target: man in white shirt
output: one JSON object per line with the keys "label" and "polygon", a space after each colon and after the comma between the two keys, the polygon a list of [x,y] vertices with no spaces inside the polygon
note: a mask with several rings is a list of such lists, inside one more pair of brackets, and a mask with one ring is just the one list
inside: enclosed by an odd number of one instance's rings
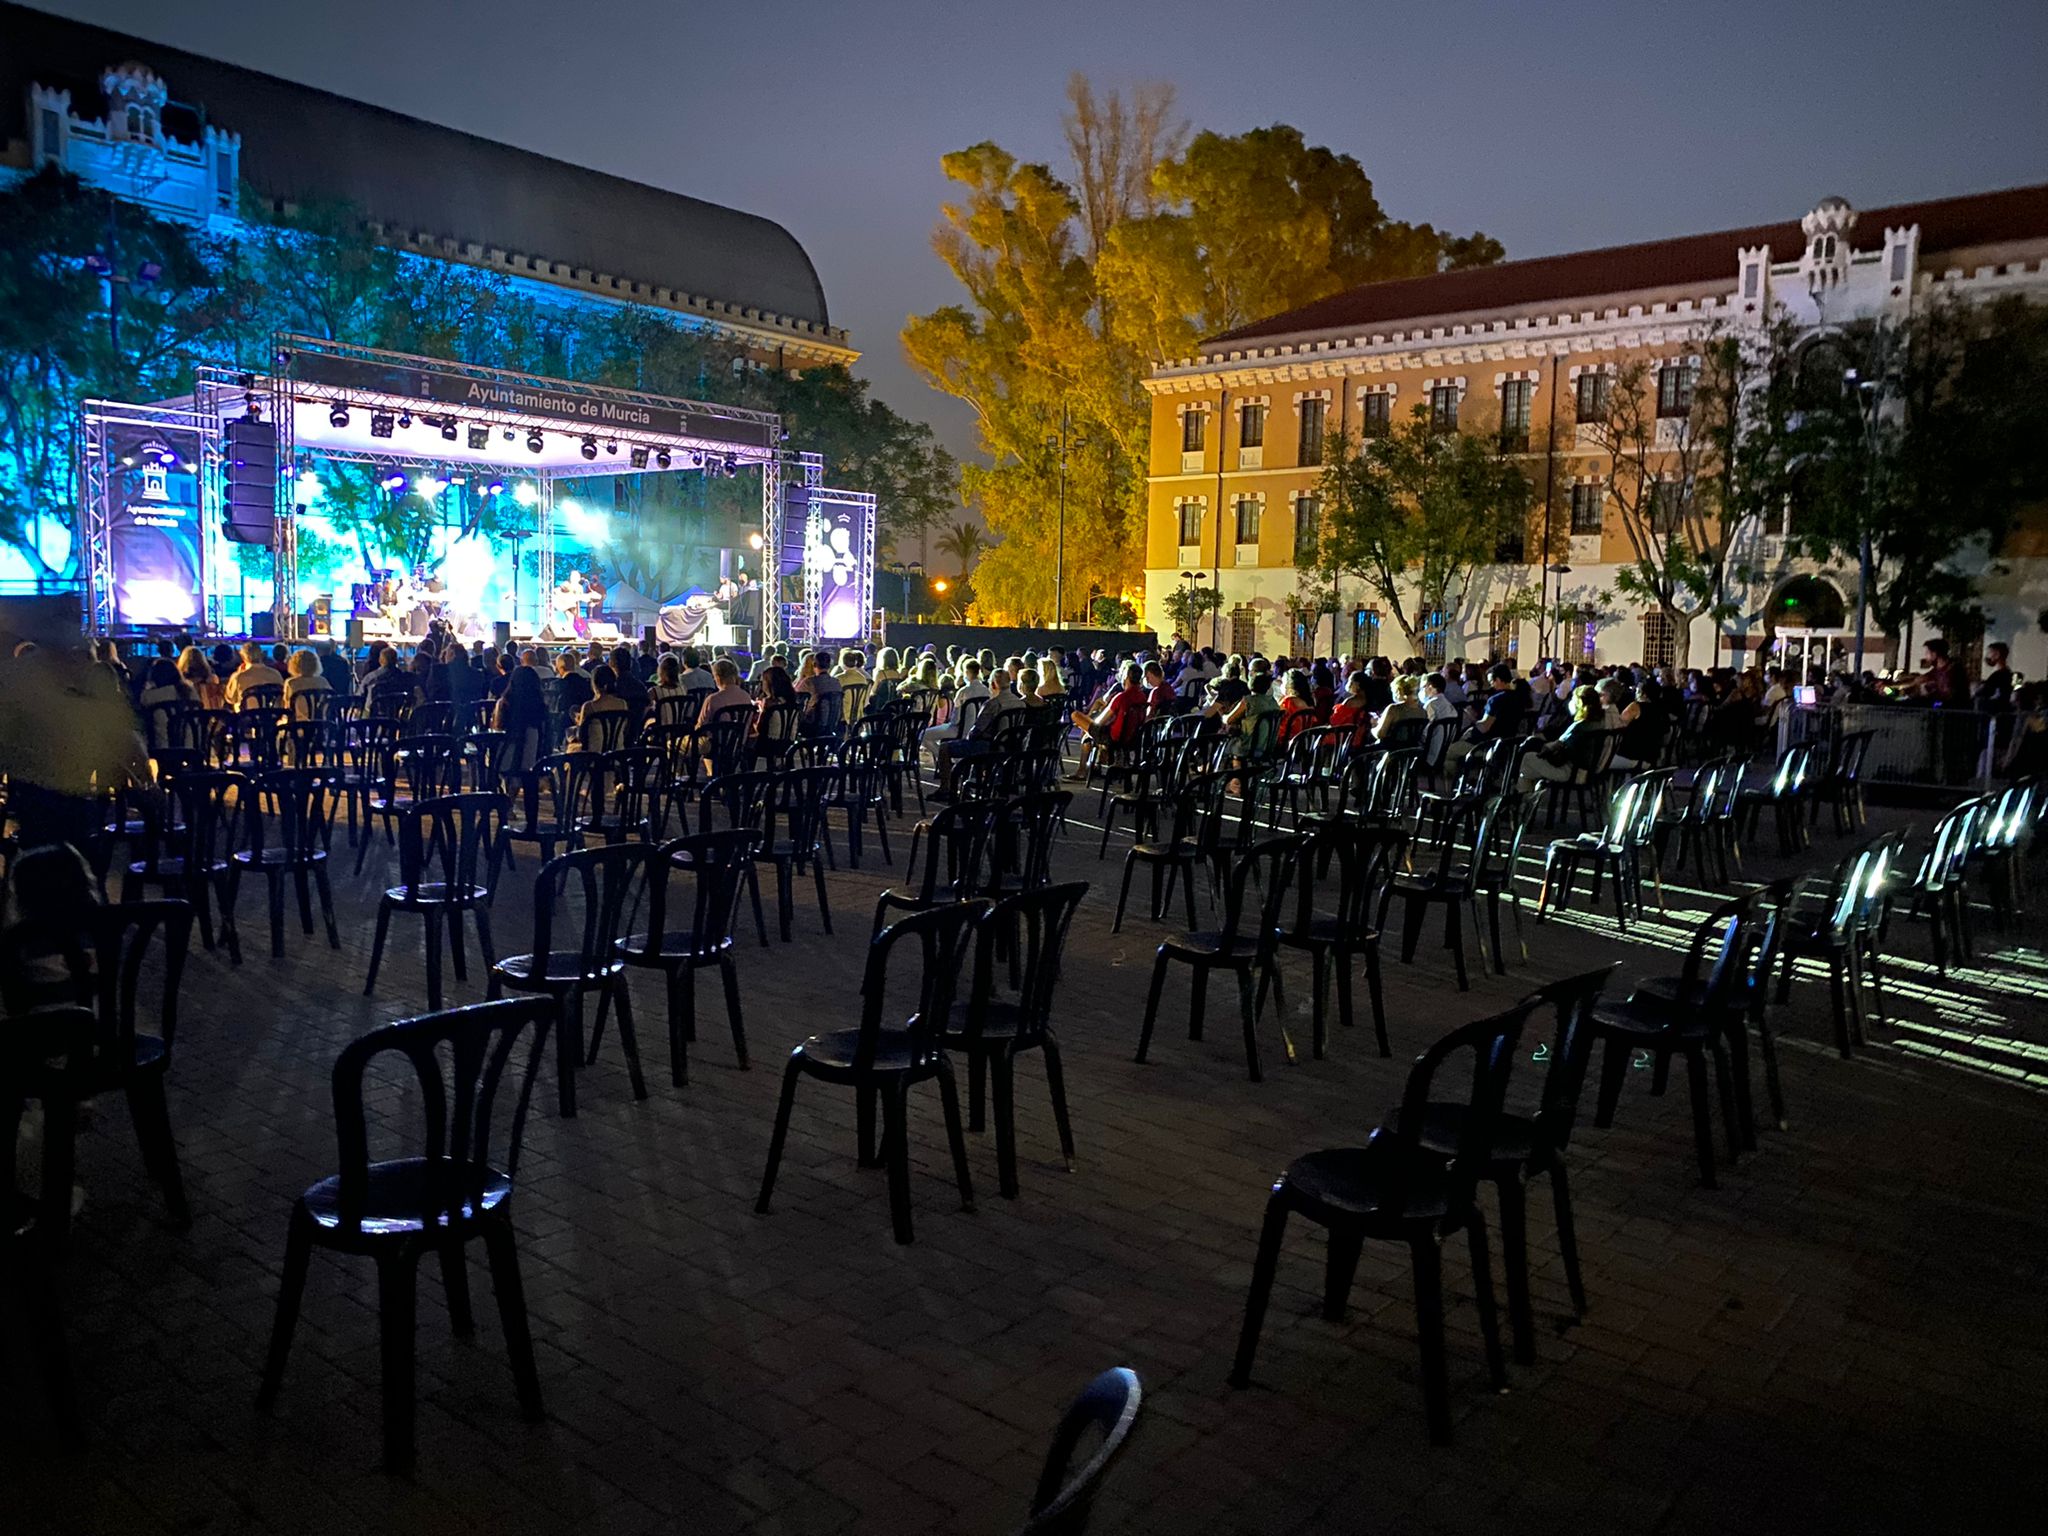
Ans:
{"label": "man in white shirt", "polygon": [[841,653],[839,665],[831,673],[843,686],[871,685],[872,679],[864,669],[865,657],[860,650],[849,648]]}
{"label": "man in white shirt", "polygon": [[[721,685],[714,681],[714,675],[703,667],[700,654],[695,648],[685,648],[680,655],[681,666],[677,684],[687,691],[714,688]],[[735,670],[735,684],[738,676]]]}
{"label": "man in white shirt", "polygon": [[243,709],[248,691],[261,687],[283,688],[284,680],[281,674],[265,660],[262,647],[252,640],[241,647],[242,665],[226,682],[224,691],[227,708]]}
{"label": "man in white shirt", "polygon": [[921,746],[932,755],[935,765],[940,743],[960,738],[966,715],[975,712],[966,706],[989,700],[992,690],[982,681],[980,663],[971,658],[962,663],[962,671],[966,680],[954,693],[950,720],[930,727],[921,734]]}
{"label": "man in white shirt", "polygon": [[1433,672],[1426,675],[1421,682],[1421,699],[1428,721],[1433,723],[1440,720],[1455,720],[1460,717],[1458,707],[1448,698],[1444,685],[1446,680],[1443,674]]}

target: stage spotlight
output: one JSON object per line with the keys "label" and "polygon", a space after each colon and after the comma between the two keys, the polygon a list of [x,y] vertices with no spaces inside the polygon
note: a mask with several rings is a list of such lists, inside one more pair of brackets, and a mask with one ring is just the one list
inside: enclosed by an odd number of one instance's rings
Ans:
{"label": "stage spotlight", "polygon": [[383,478],[381,484],[387,491],[398,492],[406,486],[406,477],[401,473],[395,472]]}
{"label": "stage spotlight", "polygon": [[245,407],[245,419],[254,422],[261,422],[263,418],[263,409],[261,401],[255,393],[251,391],[245,391],[244,399]]}
{"label": "stage spotlight", "polygon": [[418,477],[413,486],[415,493],[429,500],[435,499],[446,489],[447,483],[429,474]]}
{"label": "stage spotlight", "polygon": [[392,438],[394,430],[394,418],[389,412],[373,412],[371,419],[371,430],[373,438],[384,439]]}
{"label": "stage spotlight", "polygon": [[537,430],[530,430],[526,439],[526,447],[530,453],[537,454],[543,452],[544,442],[542,433]]}
{"label": "stage spotlight", "polygon": [[663,470],[670,469],[672,458],[669,449],[663,448],[656,453],[655,460],[659,468]]}
{"label": "stage spotlight", "polygon": [[397,426],[402,429],[409,429],[413,423],[412,418],[409,412],[404,412],[399,415],[397,419]]}
{"label": "stage spotlight", "polygon": [[329,418],[331,426],[336,429],[345,429],[350,423],[350,413],[346,405],[338,403],[331,408]]}
{"label": "stage spotlight", "polygon": [[494,495],[502,494],[505,489],[505,483],[501,480],[494,480],[484,487],[485,494]]}
{"label": "stage spotlight", "polygon": [[515,429],[508,426],[503,429],[503,436],[505,441],[510,442],[514,441],[516,437]]}
{"label": "stage spotlight", "polygon": [[585,460],[594,460],[597,456],[598,449],[596,439],[587,437],[582,440],[580,449],[581,455]]}
{"label": "stage spotlight", "polygon": [[738,471],[738,461],[736,455],[728,453],[725,457],[723,463],[723,474],[728,478],[735,477]]}
{"label": "stage spotlight", "polygon": [[649,458],[649,451],[646,447],[636,446],[629,449],[629,462],[632,468],[644,469],[648,466]]}
{"label": "stage spotlight", "polygon": [[452,418],[444,418],[441,424],[440,435],[444,441],[455,442],[458,436],[458,423]]}
{"label": "stage spotlight", "polygon": [[[473,451],[486,451],[489,446],[489,430],[487,426],[471,425],[467,432],[467,447]],[[506,436],[511,437],[509,430]]]}
{"label": "stage spotlight", "polygon": [[520,482],[514,492],[514,499],[519,505],[530,507],[536,505],[540,498],[537,486],[531,482]]}
{"label": "stage spotlight", "polygon": [[616,455],[618,451],[618,445],[616,440],[607,440],[604,445],[606,453],[612,455]]}

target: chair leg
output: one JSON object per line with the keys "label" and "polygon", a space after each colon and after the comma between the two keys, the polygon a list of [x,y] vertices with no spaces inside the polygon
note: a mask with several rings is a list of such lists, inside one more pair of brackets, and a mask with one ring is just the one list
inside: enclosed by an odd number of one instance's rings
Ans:
{"label": "chair leg", "polygon": [[988,1053],[979,1043],[968,1050],[969,1097],[968,1128],[978,1134],[986,1128],[986,1107],[988,1066]]}
{"label": "chair leg", "polygon": [[508,1222],[491,1221],[483,1224],[482,1233],[522,1415],[529,1422],[540,1422],[544,1415],[521,1272],[518,1264],[514,1234]]}
{"label": "chair leg", "polygon": [[1237,1350],[1228,1380],[1232,1386],[1241,1389],[1248,1385],[1259,1336],[1273,1285],[1289,1211],[1288,1197],[1284,1185],[1272,1191],[1267,1205]]}
{"label": "chair leg", "polygon": [[1168,957],[1163,947],[1156,958],[1149,987],[1144,1015],[1135,1060],[1141,1064],[1145,1062],[1154,1029],[1168,964]]}
{"label": "chair leg", "polygon": [[1409,895],[1404,902],[1401,960],[1403,964],[1411,964],[1418,945],[1427,905],[1419,896]]}
{"label": "chair leg", "polygon": [[1447,1366],[1445,1357],[1444,1316],[1440,1251],[1433,1233],[1422,1233],[1411,1238],[1413,1281],[1426,1416],[1431,1440],[1438,1444],[1449,1444],[1452,1437]]}
{"label": "chair leg", "polygon": [[757,1214],[769,1213],[773,1188],[785,1145],[800,1070],[800,1057],[792,1056],[785,1072],[764,1175],[756,1206]]}
{"label": "chair leg", "polygon": [[884,1158],[877,1150],[876,1122],[877,1118],[877,1090],[870,1084],[859,1087],[856,1093],[857,1115],[857,1168],[878,1168],[884,1165]]}
{"label": "chair leg", "polygon": [[271,950],[273,958],[282,958],[285,952],[283,939],[285,916],[283,869],[267,868],[263,871],[266,877],[271,935]]}
{"label": "chair leg", "polygon": [[172,1226],[183,1230],[191,1221],[175,1142],[169,1118],[163,1073],[130,1077],[125,1092],[146,1169],[162,1188]]}
{"label": "chair leg", "polygon": [[1458,989],[1462,992],[1470,990],[1463,944],[1463,925],[1461,902],[1454,897],[1445,902],[1445,946],[1452,950]]}
{"label": "chair leg", "polygon": [[1742,1124],[1728,1051],[1720,1035],[1716,1033],[1709,1037],[1707,1048],[1709,1053],[1722,1114],[1723,1132],[1728,1144],[1728,1160],[1731,1167],[1739,1160],[1744,1143]]}
{"label": "chair leg", "polygon": [[1609,1036],[1604,1043],[1601,1074],[1596,1103],[1595,1126],[1602,1129],[1611,1128],[1629,1059],[1629,1050],[1624,1040],[1617,1036]]}
{"label": "chair leg", "polygon": [[603,989],[606,994],[615,994],[619,1034],[623,1053],[627,1064],[631,1089],[636,1100],[644,1100],[648,1095],[642,1071],[631,1007],[630,987],[626,975],[621,973],[608,982]]}
{"label": "chair leg", "polygon": [[381,1374],[385,1470],[395,1473],[408,1472],[414,1463],[416,1307],[416,1255],[403,1251],[378,1261]]}
{"label": "chair leg", "polygon": [[1042,1039],[1041,1047],[1055,1122],[1067,1171],[1074,1172],[1076,1156],[1064,1085],[1063,1065],[1057,1041],[1049,1033]]}
{"label": "chair leg", "polygon": [[666,982],[667,1019],[671,1064],[671,1082],[673,1087],[687,1087],[687,1050],[690,1033],[688,1023],[694,1012],[694,971],[686,965],[670,969]]}
{"label": "chair leg", "polygon": [[[1112,931],[1113,935],[1120,932],[1135,869],[1136,856],[1134,852],[1126,854]],[[1158,903],[1155,898],[1155,910]]]}
{"label": "chair leg", "polygon": [[1566,1165],[1559,1159],[1552,1162],[1550,1170],[1555,1218],[1561,1257],[1575,1316],[1583,1319],[1588,1307],[1580,1266]]}
{"label": "chair leg", "polygon": [[284,1370],[299,1314],[309,1265],[314,1233],[312,1219],[301,1206],[295,1204],[288,1229],[282,1281],[277,1303],[270,1344],[257,1399],[259,1409],[266,1411],[273,1406],[281,1388]]}
{"label": "chair leg", "polygon": [[1241,969],[1236,972],[1239,987],[1243,1034],[1249,1077],[1252,1082],[1262,1082],[1256,1031],[1258,1010],[1250,970]]}
{"label": "chair leg", "polygon": [[1476,1307],[1492,1386],[1497,1393],[1507,1391],[1507,1381],[1501,1343],[1489,1249],[1483,1217],[1476,1205],[1470,1210],[1467,1233]]}
{"label": "chair leg", "polygon": [[883,1158],[886,1165],[889,1200],[895,1241],[901,1246],[913,1242],[907,1135],[907,1081],[891,1082],[880,1094],[883,1123]]}
{"label": "chair leg", "polygon": [[1686,1062],[1697,1153],[1703,1187],[1717,1188],[1712,1121],[1704,1050],[1691,1047],[1684,1052]]}
{"label": "chair leg", "polygon": [[1527,1245],[1526,1192],[1517,1173],[1497,1179],[1503,1269],[1506,1281],[1509,1317],[1516,1363],[1526,1366],[1535,1363],[1534,1330]]}
{"label": "chair leg", "polygon": [[573,1118],[576,1113],[575,1076],[581,1059],[581,997],[579,992],[571,992],[558,999],[557,1038],[558,1110],[562,1118]]}
{"label": "chair leg", "polygon": [[[425,963],[429,1009],[439,1011],[443,1005],[442,956],[442,913],[429,907],[424,913],[425,947]],[[599,1028],[603,1023],[600,1015]]]}
{"label": "chair leg", "polygon": [[1372,1011],[1379,1054],[1383,1059],[1391,1055],[1386,1025],[1379,951],[1378,936],[1374,935],[1363,948],[1370,1006]]}
{"label": "chair leg", "polygon": [[459,1238],[453,1238],[439,1245],[439,1255],[453,1334],[460,1339],[474,1336],[475,1326],[465,1260],[465,1243]]}
{"label": "chair leg", "polygon": [[[941,1057],[938,1075],[945,1125],[963,1211],[974,1212],[975,1203],[958,1100],[957,1088],[950,1062]],[[999,1165],[1002,1161],[1002,1148],[1010,1147],[1007,1175],[1011,1186],[1004,1192],[1011,1197],[1015,1196],[1014,1144],[1014,1120],[1010,1108],[1011,1060],[1005,1058],[997,1060],[997,1128]]]}
{"label": "chair leg", "polygon": [[1363,1232],[1332,1227],[1329,1231],[1324,1293],[1323,1315],[1327,1321],[1340,1322],[1344,1317],[1363,1246]]}
{"label": "chair leg", "polygon": [[739,985],[735,961],[729,952],[719,961],[738,1069],[749,1070],[750,1064],[742,1015]]}

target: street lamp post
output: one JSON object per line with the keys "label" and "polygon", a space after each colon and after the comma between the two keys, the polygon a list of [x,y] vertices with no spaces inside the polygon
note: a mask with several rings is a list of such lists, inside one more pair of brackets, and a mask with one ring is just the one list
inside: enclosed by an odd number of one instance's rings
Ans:
{"label": "street lamp post", "polygon": [[1855,389],[1864,438],[1865,455],[1863,479],[1864,504],[1859,522],[1858,561],[1859,569],[1855,629],[1855,675],[1860,680],[1865,669],[1866,635],[1869,590],[1872,578],[1873,552],[1870,528],[1876,476],[1876,442],[1878,411],[1881,407],[1881,379],[1860,379],[1858,370],[1853,367],[1845,371],[1845,383]]}
{"label": "street lamp post", "polygon": [[1057,449],[1059,474],[1056,532],[1055,591],[1055,627],[1064,622],[1064,542],[1068,473],[1068,445],[1070,425],[1070,405],[1063,395],[1061,403],[1060,429],[1057,437],[1046,439],[1046,447]]}

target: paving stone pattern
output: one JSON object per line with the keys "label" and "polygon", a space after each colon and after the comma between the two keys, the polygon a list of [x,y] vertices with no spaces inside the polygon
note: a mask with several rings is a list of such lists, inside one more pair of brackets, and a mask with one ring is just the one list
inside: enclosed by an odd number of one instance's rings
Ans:
{"label": "paving stone pattern", "polygon": [[[317,1255],[281,1404],[267,1417],[253,1407],[293,1196],[334,1163],[328,1072],[350,1037],[425,1006],[418,923],[399,920],[377,997],[361,996],[376,893],[396,862],[380,844],[360,880],[337,868],[343,949],[291,930],[284,960],[268,957],[259,893],[243,892],[244,965],[195,954],[170,1098],[196,1222],[167,1231],[118,1101],[101,1106],[80,1147],[88,1199],[62,1272],[92,1445],[59,1455],[10,1327],[0,1526],[19,1533],[188,1532],[1003,1532],[1019,1523],[1060,1409],[1094,1371],[1128,1362],[1146,1382],[1144,1422],[1097,1509],[1101,1531],[1978,1531],[2047,1497],[2048,1311],[2044,1311],[2048,964],[2031,948],[1949,982],[1902,964],[1898,1028],[1853,1063],[1828,1050],[1826,986],[1805,979],[1779,1014],[1790,1122],[1710,1191],[1697,1187],[1682,1077],[1662,1100],[1634,1073],[1613,1130],[1581,1129],[1571,1156],[1591,1313],[1572,1324],[1545,1197],[1531,1206],[1540,1359],[1489,1393],[1461,1244],[1446,1258],[1456,1445],[1432,1449],[1423,1429],[1406,1253],[1368,1249],[1345,1322],[1320,1317],[1321,1234],[1299,1223],[1289,1237],[1251,1389],[1225,1386],[1268,1182],[1297,1153],[1359,1140],[1397,1099],[1408,1062],[1433,1036],[1546,980],[1616,957],[1638,974],[1672,969],[1678,925],[1619,941],[1604,916],[1528,928],[1529,956],[1458,994],[1431,924],[1415,966],[1386,965],[1393,1061],[1377,1058],[1366,1026],[1334,1034],[1327,1061],[1284,1065],[1269,1016],[1267,1082],[1247,1082],[1229,981],[1214,989],[1204,1043],[1186,1040],[1186,973],[1174,976],[1150,1066],[1131,1060],[1157,926],[1107,932],[1118,866],[1080,823],[1055,854],[1058,876],[1091,880],[1058,1009],[1080,1160],[1063,1171],[1037,1064],[1020,1071],[1021,1199],[999,1199],[990,1137],[972,1138],[979,1210],[957,1208],[933,1086],[913,1097],[915,1245],[891,1242],[883,1174],[856,1168],[851,1095],[805,1082],[772,1215],[753,1214],[784,1051],[809,1029],[849,1022],[881,867],[834,874],[835,937],[800,891],[795,944],[746,945],[741,970],[755,1069],[738,1072],[710,987],[687,1090],[669,1088],[658,985],[634,982],[652,1096],[633,1102],[614,1036],[580,1083],[580,1118],[557,1120],[544,1067],[515,1205],[548,1421],[522,1423],[480,1261],[477,1338],[453,1341],[434,1267],[421,1271],[418,1471],[404,1480],[379,1471],[375,1283],[368,1263]],[[507,879],[494,926],[508,948],[529,924],[530,858]],[[1306,978],[1295,959],[1286,1027],[1307,1057]],[[1924,957],[1926,933],[1906,928],[1895,942]],[[1673,915],[1704,900],[1673,888]]]}

